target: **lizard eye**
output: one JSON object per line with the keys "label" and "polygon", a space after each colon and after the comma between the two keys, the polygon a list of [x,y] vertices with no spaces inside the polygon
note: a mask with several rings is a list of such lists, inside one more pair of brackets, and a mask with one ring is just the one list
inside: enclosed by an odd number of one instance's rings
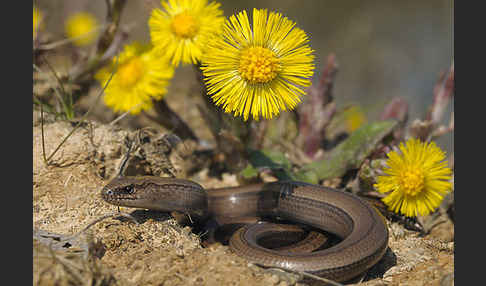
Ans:
{"label": "lizard eye", "polygon": [[125,187],[125,191],[129,194],[132,194],[134,192],[134,188],[133,185],[129,185]]}

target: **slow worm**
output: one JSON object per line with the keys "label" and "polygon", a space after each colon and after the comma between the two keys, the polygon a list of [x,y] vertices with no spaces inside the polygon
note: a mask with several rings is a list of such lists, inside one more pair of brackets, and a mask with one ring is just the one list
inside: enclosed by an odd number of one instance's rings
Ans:
{"label": "slow worm", "polygon": [[205,190],[202,186],[189,180],[144,176],[142,177],[119,177],[112,180],[102,189],[101,196],[107,202],[114,205],[162,211],[176,211],[183,212],[202,220],[212,218],[222,225],[239,221],[244,222],[247,218],[262,217],[276,217],[314,227],[336,235],[343,240],[327,249],[299,252],[266,248],[257,243],[270,231],[274,231],[271,223],[257,223],[246,225],[234,232],[229,241],[230,248],[237,254],[259,265],[306,272],[337,281],[346,281],[362,273],[378,262],[384,256],[388,243],[388,230],[383,216],[366,202],[353,194],[326,187],[293,181],[269,183],[245,186]]}

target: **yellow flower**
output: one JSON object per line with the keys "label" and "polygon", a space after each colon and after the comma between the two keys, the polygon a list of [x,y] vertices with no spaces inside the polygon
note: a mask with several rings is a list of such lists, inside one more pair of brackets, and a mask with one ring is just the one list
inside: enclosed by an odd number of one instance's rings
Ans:
{"label": "yellow flower", "polygon": [[253,23],[251,27],[247,12],[243,11],[230,17],[225,23],[222,36],[210,42],[202,61],[202,69],[208,91],[216,105],[223,105],[224,112],[234,112],[234,117],[243,115],[245,122],[251,114],[255,120],[259,120],[260,114],[266,119],[279,114],[280,110],[293,109],[301,101],[300,96],[304,95],[303,87],[309,86],[311,82],[309,78],[313,76],[314,68],[312,50],[307,44],[308,38],[303,30],[295,27],[295,23],[278,13],[253,9]]}
{"label": "yellow flower", "polygon": [[126,45],[118,57],[118,66],[114,57],[110,66],[102,69],[96,74],[95,78],[104,86],[116,67],[116,72],[105,90],[104,103],[116,112],[124,112],[129,111],[133,115],[137,114],[142,110],[148,110],[152,108],[152,99],[160,100],[167,92],[167,88],[174,72],[173,68],[156,54],[152,50],[150,45],[143,45],[136,42],[130,45]]}
{"label": "yellow flower", "polygon": [[394,212],[403,214],[409,217],[414,217],[418,215],[424,216],[435,210],[440,204],[445,194],[451,189],[452,185],[450,181],[451,177],[451,169],[447,167],[447,161],[444,161],[445,154],[434,142],[424,143],[417,139],[412,138],[407,141],[405,146],[402,142],[399,147],[401,154],[395,151],[389,152],[387,162],[388,167],[383,170],[387,175],[377,177],[377,182],[374,186],[380,193],[389,193],[382,201]]}
{"label": "yellow flower", "polygon": [[208,4],[207,0],[170,0],[160,2],[165,10],[155,9],[152,12],[148,22],[150,30],[150,37],[155,50],[169,59],[172,65],[177,66],[182,62],[183,64],[196,63],[200,60],[205,46],[210,39],[221,32],[223,22],[224,22],[223,12],[219,8],[221,4],[214,2]]}
{"label": "yellow flower", "polygon": [[346,116],[347,131],[352,132],[356,130],[360,127],[367,122],[367,119],[365,114],[364,114],[362,109],[358,106],[354,105],[354,106],[349,107],[349,109],[345,111],[346,113],[345,118]]}
{"label": "yellow flower", "polygon": [[85,46],[90,44],[94,42],[98,36],[99,33],[98,28],[98,22],[96,18],[92,14],[85,12],[80,12],[75,14],[68,18],[65,24],[65,32],[68,38],[72,38],[75,45],[80,46]]}
{"label": "yellow flower", "polygon": [[38,29],[39,30],[41,22],[42,22],[43,16],[40,10],[35,7],[33,7],[33,38],[36,38],[37,34]]}

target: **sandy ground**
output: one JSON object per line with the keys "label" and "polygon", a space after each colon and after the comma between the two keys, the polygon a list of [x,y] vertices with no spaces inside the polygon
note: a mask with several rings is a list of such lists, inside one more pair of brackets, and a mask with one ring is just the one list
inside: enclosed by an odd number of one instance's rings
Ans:
{"label": "sandy ground", "polygon": [[[260,268],[232,253],[228,247],[218,244],[203,249],[199,236],[191,232],[190,226],[182,226],[167,214],[120,208],[136,217],[139,224],[125,218],[115,217],[105,219],[95,224],[75,238],[67,237],[78,232],[100,217],[115,212],[117,208],[106,203],[99,196],[100,189],[114,176],[126,150],[125,139],[135,133],[115,127],[91,122],[76,130],[51,160],[49,167],[43,162],[40,124],[33,124],[33,229],[38,238],[33,241],[33,275],[34,285],[320,285],[317,281],[302,282],[298,275]],[[416,232],[407,230],[399,223],[389,223],[390,234],[389,249],[384,257],[366,276],[363,282],[354,282],[361,285],[454,285],[454,224],[443,214],[440,222],[429,235],[422,237]],[[148,159],[136,161],[133,172],[143,170],[165,176],[169,173],[184,174],[184,162],[191,159],[166,153],[164,158],[158,158],[156,162],[166,162],[157,167]],[[62,122],[54,122],[45,124],[45,153],[49,155],[72,129],[72,125]],[[204,169],[189,178],[208,188],[237,185],[236,178],[226,173],[221,180],[208,176]],[[164,164],[175,169],[164,168]]]}

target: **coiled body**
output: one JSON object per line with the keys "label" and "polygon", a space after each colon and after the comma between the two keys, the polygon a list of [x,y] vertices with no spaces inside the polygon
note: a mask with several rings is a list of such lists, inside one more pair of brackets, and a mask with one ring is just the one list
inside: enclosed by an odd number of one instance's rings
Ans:
{"label": "coiled body", "polygon": [[306,272],[338,281],[346,281],[364,272],[381,259],[386,250],[388,242],[388,230],[383,217],[372,207],[357,196],[330,188],[298,182],[278,182],[246,186],[204,190],[202,186],[191,181],[171,178],[147,177],[122,177],[113,180],[102,189],[102,196],[105,201],[114,205],[149,209],[163,211],[176,211],[185,212],[200,218],[212,217],[221,224],[241,222],[253,217],[276,217],[311,226],[334,234],[341,238],[341,242],[329,248],[310,252],[295,252],[264,248],[257,243],[270,230],[270,224],[266,223],[247,225],[237,230],[231,237],[229,243],[232,250],[236,253],[259,265]]}

